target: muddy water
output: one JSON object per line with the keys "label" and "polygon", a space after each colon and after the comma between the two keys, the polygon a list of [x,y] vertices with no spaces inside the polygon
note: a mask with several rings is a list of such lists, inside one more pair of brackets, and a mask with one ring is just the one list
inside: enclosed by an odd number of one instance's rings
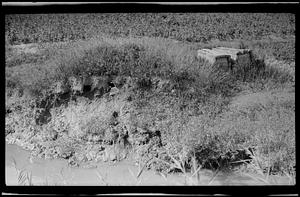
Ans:
{"label": "muddy water", "polygon": [[[215,177],[213,172],[209,171],[200,171],[200,180],[198,183],[194,177],[194,179],[186,178],[180,174],[164,176],[158,174],[153,171],[143,171],[139,178],[135,178],[139,171],[139,167],[134,165],[129,161],[124,161],[117,163],[105,163],[103,162],[93,163],[96,167],[91,169],[83,168],[71,168],[67,166],[67,161],[58,159],[48,160],[35,158],[30,161],[29,156],[29,152],[24,150],[18,146],[6,144],[5,159],[5,179],[7,185],[18,185],[18,174],[16,168],[19,170],[24,169],[32,174],[32,184],[36,185],[115,185],[188,185],[198,184],[199,185],[252,185],[265,185],[266,183],[249,177],[238,174],[230,174],[218,173]],[[288,180],[284,179],[280,179],[276,184],[288,184]],[[14,167],[14,160],[17,168]]]}

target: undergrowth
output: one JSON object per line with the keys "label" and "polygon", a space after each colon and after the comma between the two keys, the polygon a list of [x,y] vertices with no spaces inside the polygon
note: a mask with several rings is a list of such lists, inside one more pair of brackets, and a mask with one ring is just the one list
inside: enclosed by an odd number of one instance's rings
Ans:
{"label": "undergrowth", "polygon": [[[160,131],[162,140],[162,147],[156,150],[159,154],[153,157],[163,162],[152,161],[152,166],[158,170],[173,171],[175,168],[185,172],[185,168],[193,169],[193,154],[197,163],[196,172],[199,165],[203,166],[216,165],[211,163],[226,153],[237,149],[254,147],[262,169],[269,169],[273,172],[286,172],[295,166],[295,117],[293,93],[287,92],[281,96],[281,100],[271,95],[263,97],[267,92],[283,85],[289,86],[294,83],[294,73],[279,68],[284,62],[269,63],[267,59],[255,63],[265,64],[259,72],[255,69],[241,70],[232,73],[221,70],[196,57],[196,53],[191,45],[173,42],[169,40],[158,38],[110,38],[104,37],[73,43],[42,64],[30,64],[12,65],[17,64],[15,60],[6,66],[6,106],[11,112],[6,114],[6,135],[14,132],[31,134],[28,138],[42,128],[35,121],[35,115],[38,111],[35,100],[42,96],[45,89],[49,89],[54,82],[65,80],[70,76],[89,75],[99,75],[110,76],[114,79],[118,76],[126,76],[136,80],[136,87],[127,91],[131,96],[131,101],[118,97],[108,100],[92,100],[87,99],[71,101],[67,105],[53,108],[49,111],[52,117],[50,121],[43,129],[48,130],[53,129],[60,133],[68,132],[68,136],[75,139],[83,139],[90,134],[99,136],[100,141],[111,141],[115,143],[118,136],[106,136],[106,131],[113,125],[115,120],[111,118],[115,112],[120,113],[124,105],[129,105],[130,116],[119,120],[121,126],[120,131],[130,128],[154,129]],[[165,89],[156,90],[153,81],[155,77],[167,84]],[[246,95],[245,100],[254,97],[252,100],[264,98],[264,102],[248,105],[239,94]],[[178,164],[175,160],[180,160],[183,164]],[[240,98],[236,105],[232,104]],[[216,168],[223,167],[218,164]],[[248,91],[249,95],[244,94]]]}

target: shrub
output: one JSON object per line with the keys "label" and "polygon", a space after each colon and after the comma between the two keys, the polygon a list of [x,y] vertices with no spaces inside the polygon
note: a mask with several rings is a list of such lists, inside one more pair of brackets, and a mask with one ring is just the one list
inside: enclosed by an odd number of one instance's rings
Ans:
{"label": "shrub", "polygon": [[15,95],[12,96],[15,98],[10,97],[11,101],[11,102],[5,107],[11,111],[10,113],[6,115],[5,120],[5,131],[6,135],[12,133],[22,134],[21,135],[21,137],[25,139],[25,140],[28,139],[38,131],[38,127],[36,124],[36,118],[37,108],[35,107],[35,103],[34,99],[27,99],[24,97],[14,97]]}

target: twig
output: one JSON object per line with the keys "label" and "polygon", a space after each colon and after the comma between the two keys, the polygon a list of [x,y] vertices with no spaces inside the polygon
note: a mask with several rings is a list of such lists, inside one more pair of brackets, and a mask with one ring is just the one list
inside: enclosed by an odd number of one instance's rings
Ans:
{"label": "twig", "polygon": [[259,177],[255,177],[247,173],[246,174],[246,175],[255,180],[259,180],[267,184],[271,184],[266,180],[264,179]]}
{"label": "twig", "polygon": [[193,173],[191,177],[192,177],[197,173],[200,171],[201,167],[200,165],[194,173]]}
{"label": "twig", "polygon": [[215,174],[209,182],[208,185],[210,185],[214,180],[219,172],[219,169],[218,169]]}
{"label": "twig", "polygon": [[167,180],[167,175],[161,172],[159,172],[160,176],[162,176],[163,177],[166,182]]}
{"label": "twig", "polygon": [[[151,159],[151,158],[147,160],[144,164],[142,168],[141,170],[140,168],[138,175],[137,173],[137,178],[139,178],[143,171],[144,171],[145,167]],[[139,164],[139,166],[140,166],[140,165]]]}
{"label": "twig", "polygon": [[252,159],[248,159],[244,160],[237,161],[231,162],[229,162],[229,164],[238,163],[246,163],[248,161],[252,161]]}

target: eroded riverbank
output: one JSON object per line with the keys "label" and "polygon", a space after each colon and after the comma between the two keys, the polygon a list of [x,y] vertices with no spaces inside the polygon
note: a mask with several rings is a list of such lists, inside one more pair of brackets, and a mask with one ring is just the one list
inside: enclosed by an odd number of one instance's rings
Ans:
{"label": "eroded riverbank", "polygon": [[[186,177],[181,173],[167,175],[163,176],[151,170],[143,170],[138,179],[139,167],[129,160],[125,160],[117,163],[111,162],[95,162],[90,165],[96,166],[93,168],[73,168],[68,166],[66,160],[60,159],[44,159],[36,158],[30,159],[30,153],[27,151],[16,145],[6,144],[5,149],[5,180],[7,185],[19,185],[18,180],[18,174],[16,169],[20,170],[24,169],[28,172],[32,174],[32,185],[88,185],[97,186],[104,185],[111,186],[146,185],[219,185],[268,185],[256,175],[257,179],[251,178],[251,177],[241,173],[230,173],[230,174],[222,172],[217,173],[207,170],[202,170],[199,174],[199,183],[195,176],[191,178],[190,174]],[[290,180],[286,177],[270,176],[269,180],[274,180],[274,184],[283,185],[290,184]],[[14,160],[16,164],[16,168],[13,166]]]}

